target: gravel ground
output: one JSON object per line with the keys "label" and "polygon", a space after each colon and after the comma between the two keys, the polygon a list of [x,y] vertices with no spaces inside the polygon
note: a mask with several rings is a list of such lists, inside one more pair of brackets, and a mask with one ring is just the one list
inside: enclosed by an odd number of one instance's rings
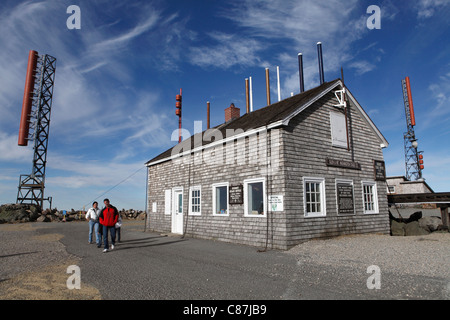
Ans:
{"label": "gravel ground", "polygon": [[353,291],[355,295],[363,297],[367,292],[367,280],[374,272],[368,268],[374,266],[378,267],[381,283],[381,290],[372,290],[374,299],[450,299],[450,233],[434,233],[422,236],[397,237],[376,234],[344,236],[327,240],[313,240],[294,247],[287,253],[294,256],[300,270],[296,277],[300,279],[317,279],[316,283],[312,281],[310,285],[321,285],[325,291],[328,283],[335,283],[328,286],[329,290],[333,290],[337,286],[341,287],[342,292]]}
{"label": "gravel ground", "polygon": [[376,265],[380,267],[381,271],[386,270],[403,274],[446,278],[450,279],[450,233],[434,233],[423,236],[393,237],[388,235],[367,235],[345,236],[327,240],[320,240],[310,241],[295,247],[287,252],[296,256],[299,263],[312,262],[327,265],[354,267]]}
{"label": "gravel ground", "polygon": [[[312,240],[299,245],[288,251],[270,251],[258,254],[255,248],[197,239],[180,239],[176,237],[162,237],[156,234],[142,232],[143,223],[132,221],[126,227],[125,240],[113,253],[104,254],[94,245],[87,245],[87,224],[73,222],[69,224],[52,223],[0,224],[0,299],[186,299],[211,297],[211,299],[282,299],[286,300],[319,299],[450,299],[450,233],[435,233],[424,236],[394,237],[383,235],[364,235],[344,236],[327,240]],[[73,263],[83,268],[82,291],[67,290],[66,283],[67,276],[66,268]],[[378,266],[381,274],[381,290],[368,290],[367,281],[371,274],[367,272],[368,266]],[[98,278],[96,269],[102,269],[101,275],[107,274],[107,278],[120,277],[121,281],[117,283]],[[128,268],[131,260],[134,267]],[[187,270],[189,276],[182,276]]]}
{"label": "gravel ground", "polygon": [[83,284],[83,290],[67,290],[66,280],[70,276],[67,272],[67,266],[79,264],[80,258],[67,253],[66,248],[60,241],[64,236],[57,233],[40,233],[52,224],[41,223],[22,223],[20,224],[0,224],[0,300],[68,300],[91,299],[101,299],[98,290],[87,284]]}

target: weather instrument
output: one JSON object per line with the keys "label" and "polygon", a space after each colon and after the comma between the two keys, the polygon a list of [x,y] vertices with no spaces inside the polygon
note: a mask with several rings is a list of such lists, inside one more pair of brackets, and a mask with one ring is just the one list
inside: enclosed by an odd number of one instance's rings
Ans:
{"label": "weather instrument", "polygon": [[45,179],[45,172],[46,164],[51,110],[56,64],[56,58],[46,54],[40,55],[35,50],[30,50],[29,54],[22,109],[19,131],[18,146],[27,146],[29,141],[34,143],[34,149],[31,174],[27,175],[20,175],[17,198],[16,203],[38,204],[42,209],[44,200],[49,201],[51,206],[52,197],[44,199]]}
{"label": "weather instrument", "polygon": [[422,179],[422,171],[424,168],[423,151],[418,151],[418,143],[415,135],[414,128],[416,124],[412,96],[411,91],[410,80],[408,76],[402,80],[402,87],[405,110],[407,129],[407,131],[404,135],[405,164],[406,174],[406,180],[411,181]]}

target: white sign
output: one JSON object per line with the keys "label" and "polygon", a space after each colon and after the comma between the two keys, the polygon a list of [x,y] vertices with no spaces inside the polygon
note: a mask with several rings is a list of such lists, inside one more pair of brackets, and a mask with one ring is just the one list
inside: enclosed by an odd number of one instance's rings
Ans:
{"label": "white sign", "polygon": [[269,207],[269,211],[274,212],[280,212],[284,210],[283,201],[283,195],[270,195],[268,201]]}
{"label": "white sign", "polygon": [[157,202],[153,202],[152,205],[152,212],[155,213],[157,212]]}

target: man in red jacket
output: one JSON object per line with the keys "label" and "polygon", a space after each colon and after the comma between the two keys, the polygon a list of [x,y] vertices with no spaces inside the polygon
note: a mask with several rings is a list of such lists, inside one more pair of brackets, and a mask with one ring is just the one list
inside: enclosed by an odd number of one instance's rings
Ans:
{"label": "man in red jacket", "polygon": [[103,236],[104,248],[103,253],[108,252],[109,247],[108,246],[108,230],[111,234],[111,249],[114,249],[115,241],[115,225],[118,220],[118,212],[117,208],[111,205],[109,199],[104,199],[105,208],[102,209],[99,216],[99,221],[103,228]]}

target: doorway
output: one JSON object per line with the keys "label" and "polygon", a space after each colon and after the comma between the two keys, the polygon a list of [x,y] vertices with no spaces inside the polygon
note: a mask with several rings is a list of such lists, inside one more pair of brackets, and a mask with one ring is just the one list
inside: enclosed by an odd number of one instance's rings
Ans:
{"label": "doorway", "polygon": [[172,228],[171,232],[175,234],[183,234],[183,189],[181,188],[174,188],[173,191],[173,195],[172,200],[173,198],[172,223]]}

